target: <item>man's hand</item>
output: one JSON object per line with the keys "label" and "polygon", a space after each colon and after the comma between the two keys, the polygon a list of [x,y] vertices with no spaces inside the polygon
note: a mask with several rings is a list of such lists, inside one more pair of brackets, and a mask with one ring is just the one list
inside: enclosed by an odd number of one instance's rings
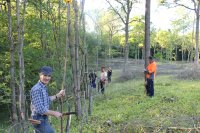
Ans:
{"label": "man's hand", "polygon": [[55,95],[59,98],[63,96],[65,96],[65,90],[62,89],[58,94]]}
{"label": "man's hand", "polygon": [[146,69],[144,69],[144,73],[148,73],[150,72]]}
{"label": "man's hand", "polygon": [[62,113],[55,111],[53,111],[53,117],[54,115],[57,119],[58,118],[62,117]]}
{"label": "man's hand", "polygon": [[55,117],[58,118],[62,117],[62,113],[58,112],[59,111],[47,110],[49,111],[45,112],[45,115],[50,115]]}

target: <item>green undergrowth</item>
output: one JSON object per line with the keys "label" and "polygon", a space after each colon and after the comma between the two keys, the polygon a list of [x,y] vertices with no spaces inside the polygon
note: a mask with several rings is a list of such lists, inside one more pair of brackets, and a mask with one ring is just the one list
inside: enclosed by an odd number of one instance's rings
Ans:
{"label": "green undergrowth", "polygon": [[[120,132],[124,133],[131,132],[166,132],[167,127],[183,127],[187,128],[191,127],[198,126],[200,121],[200,103],[199,105],[200,97],[199,88],[200,84],[199,81],[185,80],[180,80],[176,79],[170,75],[166,76],[158,75],[155,81],[155,96],[152,98],[145,96],[144,89],[144,81],[141,79],[135,79],[127,81],[122,83],[118,83],[114,81],[110,84],[107,85],[105,95],[98,94],[94,99],[93,106],[93,111],[92,115],[88,117],[88,122],[84,124],[83,133],[93,133],[95,132],[100,133]],[[72,125],[71,132],[76,132],[79,130]]]}

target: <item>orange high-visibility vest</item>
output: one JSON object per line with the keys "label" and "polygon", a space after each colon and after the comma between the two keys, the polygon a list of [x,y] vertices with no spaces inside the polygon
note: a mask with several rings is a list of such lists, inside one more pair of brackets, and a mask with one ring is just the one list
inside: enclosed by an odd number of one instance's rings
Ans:
{"label": "orange high-visibility vest", "polygon": [[147,65],[146,70],[149,72],[147,73],[146,74],[146,78],[154,79],[156,75],[157,64],[156,64],[154,60],[152,63],[148,64],[148,67]]}

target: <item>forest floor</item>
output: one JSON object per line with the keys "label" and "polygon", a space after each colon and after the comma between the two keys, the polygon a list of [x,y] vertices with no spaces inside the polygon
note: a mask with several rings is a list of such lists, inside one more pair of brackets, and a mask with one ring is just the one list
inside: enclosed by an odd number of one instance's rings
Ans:
{"label": "forest floor", "polygon": [[[191,132],[199,132],[200,122],[200,83],[198,78],[200,77],[198,69],[193,64],[180,62],[172,63],[173,62],[165,63],[158,63],[157,75],[155,81],[155,96],[151,98],[145,95],[143,68],[144,69],[143,63],[140,61],[131,60],[129,64],[128,72],[122,74],[122,66],[120,61],[113,62],[110,66],[113,68],[113,73],[112,82],[106,85],[106,90],[104,96],[94,88],[93,93],[93,106],[91,116],[85,113],[82,121],[77,122],[76,117],[72,116],[72,119],[70,133],[78,133],[82,128],[82,133],[147,133],[182,132],[186,133]],[[56,133],[60,133],[60,122],[52,117],[52,123],[56,130]],[[86,112],[88,109],[88,101],[86,101],[86,106],[82,105]],[[65,127],[66,121],[64,125]]]}

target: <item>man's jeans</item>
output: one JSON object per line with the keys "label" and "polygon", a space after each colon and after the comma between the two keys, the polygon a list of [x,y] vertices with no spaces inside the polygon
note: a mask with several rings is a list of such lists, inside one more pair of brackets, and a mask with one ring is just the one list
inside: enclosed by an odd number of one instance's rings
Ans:
{"label": "man's jeans", "polygon": [[36,133],[55,133],[54,129],[52,128],[48,121],[48,116],[44,115],[36,114],[38,115],[33,116],[33,119],[41,121],[41,124],[35,124],[34,127],[36,131]]}
{"label": "man's jeans", "polygon": [[154,80],[152,79],[147,79],[146,92],[148,97],[149,96],[151,97],[154,96]]}

